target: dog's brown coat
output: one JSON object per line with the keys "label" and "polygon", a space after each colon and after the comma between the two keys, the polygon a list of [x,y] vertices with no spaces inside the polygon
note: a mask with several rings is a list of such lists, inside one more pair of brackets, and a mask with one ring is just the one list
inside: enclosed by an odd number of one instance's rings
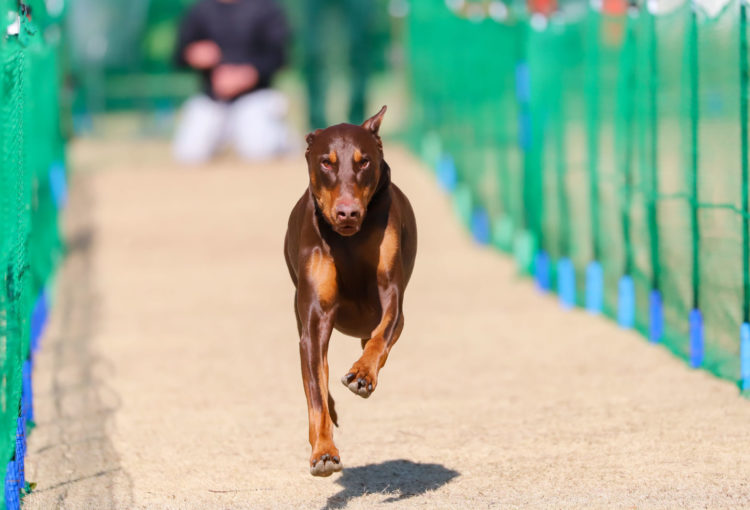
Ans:
{"label": "dog's brown coat", "polygon": [[[333,329],[362,339],[363,353],[342,380],[351,391],[366,398],[377,388],[378,375],[403,328],[404,320],[402,309],[404,292],[413,270],[417,245],[416,221],[408,198],[390,181],[390,170],[383,157],[382,143],[378,133],[384,109],[360,126],[342,124],[308,134],[307,158],[310,185],[292,210],[285,241],[285,259],[295,287],[295,310],[300,338],[300,352],[303,382],[309,413],[309,438],[312,449],[310,467],[312,475],[327,476],[341,469],[342,463],[333,439],[333,426],[338,420],[328,389],[328,344]],[[362,209],[356,226],[350,218],[345,224],[336,217],[337,206],[343,200]]]}

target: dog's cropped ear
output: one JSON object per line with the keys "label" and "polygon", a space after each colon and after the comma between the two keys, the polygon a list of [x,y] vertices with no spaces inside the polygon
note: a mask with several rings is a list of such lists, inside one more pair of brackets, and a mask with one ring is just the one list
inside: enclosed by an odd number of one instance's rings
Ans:
{"label": "dog's cropped ear", "polygon": [[322,130],[321,129],[317,129],[306,136],[307,147],[306,150],[305,155],[306,159],[309,156],[310,152],[310,147],[313,142],[317,136]]}
{"label": "dog's cropped ear", "polygon": [[377,135],[379,131],[381,123],[387,110],[387,106],[383,106],[379,112],[372,117],[366,120],[362,125],[363,128]]}
{"label": "dog's cropped ear", "polygon": [[321,129],[317,129],[306,136],[306,141],[308,145],[308,146],[312,144],[316,136],[322,131]]}

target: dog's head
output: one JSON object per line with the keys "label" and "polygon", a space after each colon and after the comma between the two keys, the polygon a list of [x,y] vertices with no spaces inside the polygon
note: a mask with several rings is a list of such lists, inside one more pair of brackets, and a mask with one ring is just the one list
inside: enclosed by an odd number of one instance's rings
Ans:
{"label": "dog's head", "polygon": [[379,135],[379,129],[386,110],[385,105],[378,113],[359,126],[348,124],[341,124],[311,133],[307,136],[307,148],[306,157],[309,171],[310,189],[322,214],[334,231],[343,236],[351,236],[360,231],[369,203],[376,191],[384,169],[382,142]]}

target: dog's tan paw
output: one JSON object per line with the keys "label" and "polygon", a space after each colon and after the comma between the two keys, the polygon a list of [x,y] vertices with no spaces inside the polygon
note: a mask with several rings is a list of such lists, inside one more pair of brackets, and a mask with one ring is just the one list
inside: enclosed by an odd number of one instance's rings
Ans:
{"label": "dog's tan paw", "polygon": [[369,370],[358,368],[356,364],[342,379],[342,383],[350,389],[354,393],[364,398],[368,398],[375,389],[377,385],[377,378],[369,372]]}
{"label": "dog's tan paw", "polygon": [[311,461],[310,472],[313,476],[327,477],[334,473],[342,470],[343,466],[338,455],[333,455],[326,453],[316,457]]}

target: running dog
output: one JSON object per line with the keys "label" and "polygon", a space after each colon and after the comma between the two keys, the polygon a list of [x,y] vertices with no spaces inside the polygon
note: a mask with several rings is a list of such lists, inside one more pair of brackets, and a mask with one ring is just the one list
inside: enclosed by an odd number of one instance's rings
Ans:
{"label": "running dog", "polygon": [[412,207],[403,192],[391,182],[390,168],[385,161],[379,129],[387,107],[360,125],[340,124],[310,133],[307,137],[306,159],[309,173],[309,186],[292,210],[289,220],[284,249],[287,266],[296,289],[294,305],[298,328],[302,375],[309,416],[309,441],[311,445],[310,471],[313,476],[328,476],[342,469],[342,460],[333,439],[333,425],[338,426],[334,402],[329,392],[329,373],[327,355],[330,336],[334,328],[347,335],[361,339],[363,353],[342,379],[343,384],[360,397],[368,398],[377,387],[379,372],[402,331],[404,323],[402,308],[404,293],[414,267],[417,245],[417,227]]}

